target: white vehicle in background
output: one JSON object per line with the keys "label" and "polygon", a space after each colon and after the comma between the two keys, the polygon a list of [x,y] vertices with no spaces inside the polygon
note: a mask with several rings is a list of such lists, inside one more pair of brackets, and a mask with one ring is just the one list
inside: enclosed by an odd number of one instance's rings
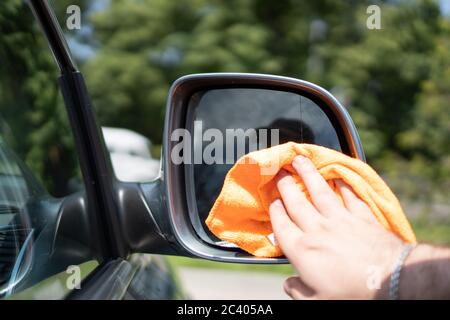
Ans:
{"label": "white vehicle in background", "polygon": [[128,129],[107,127],[102,127],[104,137],[107,148],[109,151],[113,167],[117,178],[122,181],[131,182],[139,182],[150,181],[154,179],[159,175],[160,167],[160,163],[159,159],[154,159],[150,152],[152,145],[151,141],[143,135]]}

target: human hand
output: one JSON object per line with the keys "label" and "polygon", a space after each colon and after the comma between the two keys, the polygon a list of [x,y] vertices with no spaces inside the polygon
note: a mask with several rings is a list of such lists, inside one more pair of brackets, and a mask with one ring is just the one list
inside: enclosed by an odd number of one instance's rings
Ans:
{"label": "human hand", "polygon": [[388,287],[385,280],[389,278],[393,266],[400,254],[403,244],[400,239],[383,228],[373,216],[369,207],[353,193],[352,188],[341,180],[335,181],[344,199],[344,205],[316,169],[310,160],[298,155],[292,165],[302,179],[310,195],[312,203],[308,201],[305,195],[295,183],[293,177],[284,170],[277,175],[277,186],[282,198],[274,201],[270,207],[270,216],[275,236],[283,252],[297,271],[298,276],[287,279],[285,283],[285,290],[293,299],[367,299],[388,297]]}

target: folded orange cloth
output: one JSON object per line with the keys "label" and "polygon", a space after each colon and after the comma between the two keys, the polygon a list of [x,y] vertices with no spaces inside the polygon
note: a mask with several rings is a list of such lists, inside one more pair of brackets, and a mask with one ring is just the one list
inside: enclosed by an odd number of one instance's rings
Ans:
{"label": "folded orange cloth", "polygon": [[334,185],[333,179],[341,179],[351,186],[356,194],[368,205],[376,218],[386,229],[391,231],[407,242],[416,242],[415,236],[409,223],[403,212],[399,202],[387,185],[369,165],[362,161],[348,156],[337,151],[316,145],[289,142],[284,144],[247,154],[238,160],[226,176],[222,190],[207,218],[206,223],[212,233],[221,239],[235,244],[244,250],[258,257],[277,257],[282,255],[280,248],[272,244],[267,236],[273,233],[268,211],[270,203],[280,196],[273,179],[278,171],[282,168],[292,173],[299,187],[310,198],[301,179],[296,173],[291,164],[295,156],[302,155],[309,158],[342,201],[339,191]]}

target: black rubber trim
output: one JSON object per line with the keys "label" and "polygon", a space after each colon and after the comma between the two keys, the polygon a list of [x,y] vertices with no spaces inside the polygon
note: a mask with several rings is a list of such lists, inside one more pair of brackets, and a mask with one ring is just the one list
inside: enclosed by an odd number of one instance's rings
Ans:
{"label": "black rubber trim", "polygon": [[76,148],[86,189],[86,194],[90,216],[91,231],[95,235],[99,234],[99,239],[95,244],[98,252],[97,259],[103,261],[108,259],[127,256],[128,250],[124,244],[120,226],[114,191],[115,178],[102,135],[96,121],[94,111],[91,105],[87,89],[82,75],[78,70],[72,58],[63,34],[52,9],[46,0],[29,0],[29,4],[36,18],[39,22],[48,41],[51,50],[61,72],[59,80],[69,117],[76,144]]}

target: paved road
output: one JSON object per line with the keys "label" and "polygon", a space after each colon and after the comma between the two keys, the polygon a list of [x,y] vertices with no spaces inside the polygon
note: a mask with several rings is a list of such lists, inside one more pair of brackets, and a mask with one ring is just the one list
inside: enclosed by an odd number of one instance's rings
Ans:
{"label": "paved road", "polygon": [[284,293],[283,284],[286,276],[270,273],[260,273],[240,271],[233,271],[213,269],[198,268],[178,267],[177,269],[180,279],[187,294],[193,299],[225,299],[235,299],[239,300],[248,299],[253,299],[260,300],[268,299],[281,300],[290,298]]}

